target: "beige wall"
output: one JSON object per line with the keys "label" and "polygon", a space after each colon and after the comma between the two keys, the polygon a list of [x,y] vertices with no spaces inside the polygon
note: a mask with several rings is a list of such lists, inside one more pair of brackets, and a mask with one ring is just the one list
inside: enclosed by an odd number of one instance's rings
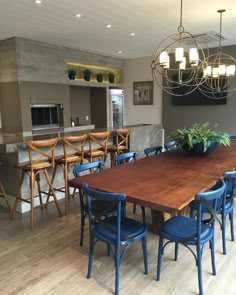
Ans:
{"label": "beige wall", "polygon": [[31,112],[30,105],[38,103],[39,104],[49,103],[56,104],[63,104],[64,110],[64,126],[69,128],[70,124],[70,109],[69,90],[69,86],[64,84],[45,83],[27,82],[21,82],[20,85],[21,111],[22,109],[22,121],[23,131],[27,132],[32,130]]}
{"label": "beige wall", "polygon": [[[70,86],[70,102],[71,116],[75,122],[77,117],[79,118],[79,124],[91,124],[91,119],[90,98],[90,88],[88,87]],[[88,116],[88,120],[86,120],[86,116]]]}
{"label": "beige wall", "polygon": [[91,123],[95,125],[95,128],[103,128],[107,127],[107,107],[106,88],[99,87],[101,88],[97,88],[93,87],[95,88],[91,88]]}
{"label": "beige wall", "polygon": [[161,124],[162,120],[162,93],[159,86],[154,83],[154,90],[153,105],[133,105],[133,82],[142,81],[149,81],[153,80],[151,70],[151,57],[147,57],[143,58],[126,60],[125,64],[124,77],[124,97],[125,95],[124,104],[124,124],[129,125],[143,123]]}

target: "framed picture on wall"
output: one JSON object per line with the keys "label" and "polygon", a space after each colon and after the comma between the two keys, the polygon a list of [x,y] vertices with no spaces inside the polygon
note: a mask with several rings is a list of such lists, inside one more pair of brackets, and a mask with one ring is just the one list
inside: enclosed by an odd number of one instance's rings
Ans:
{"label": "framed picture on wall", "polygon": [[133,82],[133,101],[134,105],[152,105],[153,103],[153,81],[145,81],[143,82]]}

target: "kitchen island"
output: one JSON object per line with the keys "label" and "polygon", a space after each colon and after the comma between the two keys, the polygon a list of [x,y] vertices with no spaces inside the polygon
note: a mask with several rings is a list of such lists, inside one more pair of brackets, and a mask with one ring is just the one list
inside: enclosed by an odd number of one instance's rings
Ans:
{"label": "kitchen island", "polygon": [[[40,134],[24,137],[20,133],[16,134],[0,134],[0,159],[1,165],[0,174],[0,178],[3,184],[11,204],[13,205],[19,181],[20,173],[15,167],[16,164],[28,161],[28,152],[26,142],[33,140],[39,140],[53,138],[58,138],[58,143],[56,149],[56,156],[63,154],[62,138],[66,136],[74,136],[82,134],[87,134],[91,132],[102,132],[107,130],[111,132],[111,136],[108,144],[112,144],[114,139],[116,128],[89,129],[85,130],[73,130],[71,127],[70,131],[66,130],[60,130],[51,132],[47,132],[44,134]],[[138,125],[124,126],[119,126],[119,128],[130,128],[130,132],[129,149],[138,152],[138,158],[144,157],[143,150],[146,146],[163,145],[164,136],[163,130],[160,125],[146,124],[136,124]],[[29,192],[29,180],[26,178],[22,187],[22,191],[21,192],[22,196],[28,196]],[[62,170],[57,175],[54,185],[56,187],[60,187],[64,182]],[[24,212],[29,211],[29,204],[23,202],[18,205],[17,211]],[[105,168],[110,168],[110,158],[108,155]],[[59,199],[64,198],[64,194],[57,192],[57,198]],[[4,200],[1,197],[0,204],[5,206]],[[85,150],[88,149],[88,143],[86,143]],[[35,204],[38,205],[37,200],[35,198]],[[73,177],[72,172],[70,177]],[[45,184],[42,181],[42,186]]]}

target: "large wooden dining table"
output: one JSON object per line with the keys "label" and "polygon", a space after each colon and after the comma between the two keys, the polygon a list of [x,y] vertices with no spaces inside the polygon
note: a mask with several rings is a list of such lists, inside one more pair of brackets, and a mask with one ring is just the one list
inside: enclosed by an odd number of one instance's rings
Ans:
{"label": "large wooden dining table", "polygon": [[156,155],[140,159],[132,163],[129,163],[103,170],[101,172],[71,179],[68,184],[72,187],[79,188],[83,182],[87,182],[90,187],[103,191],[124,193],[127,197],[127,201],[150,208],[152,213],[152,218],[153,230],[157,229],[159,224],[163,221],[164,212],[172,214],[182,210],[187,204],[193,200],[196,193],[201,192],[213,185],[217,179],[221,177],[225,171],[232,170],[236,168],[236,141],[232,141],[230,147],[220,146],[215,149],[211,154],[199,156],[191,156],[183,150],[179,148]]}

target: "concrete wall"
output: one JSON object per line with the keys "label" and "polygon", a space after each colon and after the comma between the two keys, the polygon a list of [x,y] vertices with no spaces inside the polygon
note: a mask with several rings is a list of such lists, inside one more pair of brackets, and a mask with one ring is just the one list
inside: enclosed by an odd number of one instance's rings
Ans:
{"label": "concrete wall", "polygon": [[[91,124],[91,118],[90,97],[90,88],[88,87],[70,86],[70,102],[71,116],[75,122],[77,117],[78,119],[79,117],[79,124]],[[86,120],[86,116],[88,116],[88,120]]]}
{"label": "concrete wall", "polygon": [[[0,83],[19,81],[19,93],[15,93],[15,102],[20,96],[20,105],[15,104],[16,117],[11,117],[11,122],[2,115],[2,120],[3,130],[10,132],[30,132],[32,128],[31,123],[30,103],[34,102],[41,103],[44,101],[48,103],[62,103],[64,106],[64,127],[69,127],[71,124],[71,115],[69,86],[67,76],[67,62],[73,62],[98,66],[117,68],[123,71],[124,63],[123,59],[114,58],[59,46],[21,38],[16,38],[0,41]],[[0,110],[5,111],[6,109],[10,110],[12,106],[12,100],[4,100],[4,106],[0,106]],[[10,96],[14,91],[9,89]],[[5,96],[6,98],[6,88],[4,88]],[[6,84],[5,87],[7,87],[11,84]],[[81,119],[84,117],[81,113]],[[22,116],[22,122],[19,120]],[[84,124],[90,123],[86,121]]]}
{"label": "concrete wall", "polygon": [[[236,118],[235,114],[236,106],[236,92],[233,92],[231,96],[228,96],[226,105],[205,105],[183,106],[172,106],[172,99],[170,95],[163,93],[162,111],[163,121],[163,127],[165,130],[165,134],[168,135],[177,128],[190,127],[193,123],[198,122],[209,122],[213,125],[217,123],[218,125],[217,129],[220,131],[224,131],[230,134],[236,134]],[[235,57],[236,57],[236,45],[232,46],[228,46],[223,48],[224,53],[227,53]],[[232,86],[236,88],[236,81],[233,81]],[[215,52],[213,48],[211,52]]]}
{"label": "concrete wall", "polygon": [[16,38],[16,47],[18,67],[18,80],[57,83],[67,83],[67,62],[74,62],[83,64],[96,65],[98,66],[119,68],[123,69],[124,61],[121,59],[110,57],[69,48],[21,38]]}
{"label": "concrete wall", "polygon": [[160,87],[154,83],[153,100],[153,105],[133,105],[133,82],[142,81],[153,81],[151,70],[151,57],[146,57],[144,58],[126,60],[125,64],[124,77],[124,94],[125,98],[124,103],[124,124],[127,125],[138,124],[143,123],[158,124],[162,124],[162,95]]}
{"label": "concrete wall", "polygon": [[11,38],[11,39],[4,40],[0,42],[0,83],[7,82],[18,81],[18,75],[17,58],[16,49],[15,38]]}

